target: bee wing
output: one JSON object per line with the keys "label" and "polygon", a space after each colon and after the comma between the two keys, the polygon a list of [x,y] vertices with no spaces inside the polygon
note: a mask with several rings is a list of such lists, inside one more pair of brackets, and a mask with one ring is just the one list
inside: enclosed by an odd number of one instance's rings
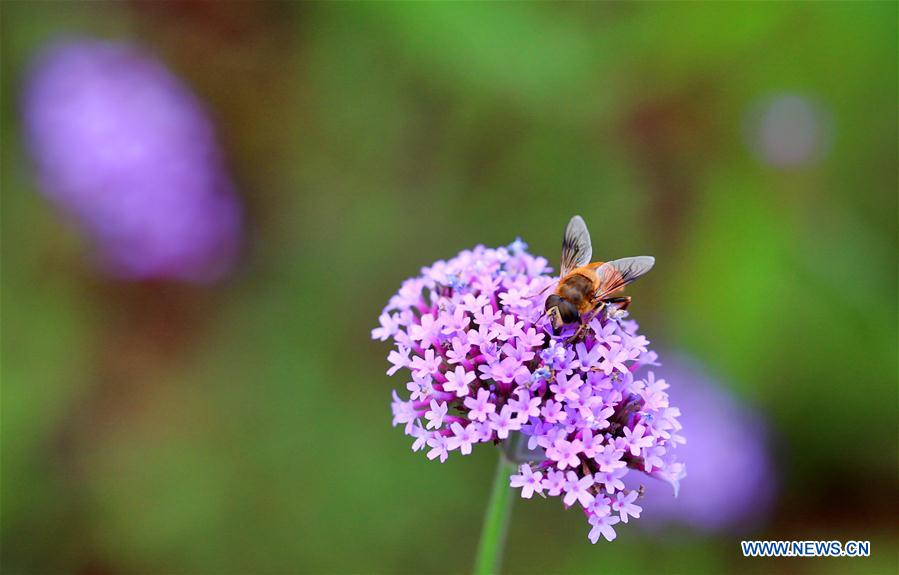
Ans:
{"label": "bee wing", "polygon": [[567,225],[563,239],[561,262],[561,276],[563,277],[576,268],[589,264],[592,256],[592,246],[589,232],[584,221],[579,215],[574,215]]}
{"label": "bee wing", "polygon": [[600,281],[600,286],[594,296],[593,300],[600,300],[644,275],[654,266],[655,258],[651,256],[638,256],[615,260],[602,264],[596,271]]}

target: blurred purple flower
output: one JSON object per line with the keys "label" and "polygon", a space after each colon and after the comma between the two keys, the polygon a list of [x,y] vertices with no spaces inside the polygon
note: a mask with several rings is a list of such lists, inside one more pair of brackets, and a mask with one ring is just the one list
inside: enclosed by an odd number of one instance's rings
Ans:
{"label": "blurred purple flower", "polygon": [[467,456],[476,443],[498,443],[522,465],[509,481],[526,499],[536,494],[562,497],[564,505],[581,507],[591,526],[590,541],[615,539],[614,525],[642,515],[635,490],[627,489],[621,479],[632,470],[665,480],[676,490],[685,473],[673,450],[682,441],[677,408],[669,406],[666,383],[649,372],[645,377],[634,375],[643,365],[657,365],[646,338],[638,334],[636,322],[599,316],[591,322],[583,342],[567,343],[577,326],[570,326],[555,334],[543,315],[542,289],[558,280],[549,275],[547,260],[525,253],[526,245],[519,240],[507,248],[490,249],[480,246],[423,269],[420,277],[408,279],[390,300],[371,336],[377,340],[392,340],[396,348],[389,353],[390,375],[403,368],[410,370],[412,381],[403,384],[413,395],[406,401],[393,392],[393,425],[404,425],[416,451],[428,444],[427,458],[445,460],[455,451]]}
{"label": "blurred purple flower", "polygon": [[96,40],[77,40],[52,45],[36,59],[26,84],[22,104],[25,135],[37,169],[43,193],[74,218],[93,240],[104,268],[117,277],[129,279],[171,279],[187,281],[211,281],[228,271],[236,255],[241,231],[241,211],[207,112],[193,93],[157,60],[130,45]]}
{"label": "blurred purple flower", "polygon": [[825,109],[812,99],[802,94],[782,93],[768,98],[751,107],[747,117],[745,131],[749,146],[759,159],[764,163],[779,169],[796,168],[813,164],[824,156],[830,147],[832,136],[832,123]]}
{"label": "blurred purple flower", "polygon": [[732,529],[748,529],[767,515],[773,503],[777,484],[775,469],[767,448],[765,428],[761,419],[708,377],[698,366],[682,357],[664,362],[668,375],[677,379],[678,385],[670,397],[683,410],[679,420],[690,441],[678,450],[679,458],[689,467],[690,477],[676,499],[670,493],[654,488],[653,481],[638,481],[630,477],[625,480],[628,486],[635,488],[641,483],[647,486],[645,497],[637,501],[645,511],[647,524],[680,523],[708,532]]}

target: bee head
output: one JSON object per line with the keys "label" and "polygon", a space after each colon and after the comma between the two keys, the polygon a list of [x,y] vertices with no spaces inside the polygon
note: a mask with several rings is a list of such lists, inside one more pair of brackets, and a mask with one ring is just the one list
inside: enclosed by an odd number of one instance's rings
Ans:
{"label": "bee head", "polygon": [[577,321],[579,316],[577,309],[572,303],[556,294],[553,294],[548,297],[545,303],[545,311],[550,318],[555,329],[562,327],[562,325],[572,323]]}

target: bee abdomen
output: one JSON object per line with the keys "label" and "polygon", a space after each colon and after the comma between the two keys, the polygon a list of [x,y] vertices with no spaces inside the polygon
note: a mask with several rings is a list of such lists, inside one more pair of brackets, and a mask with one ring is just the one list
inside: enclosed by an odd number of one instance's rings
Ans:
{"label": "bee abdomen", "polygon": [[573,275],[567,278],[559,285],[558,292],[560,296],[566,299],[579,308],[588,300],[590,294],[593,290],[593,281],[586,277],[581,275]]}

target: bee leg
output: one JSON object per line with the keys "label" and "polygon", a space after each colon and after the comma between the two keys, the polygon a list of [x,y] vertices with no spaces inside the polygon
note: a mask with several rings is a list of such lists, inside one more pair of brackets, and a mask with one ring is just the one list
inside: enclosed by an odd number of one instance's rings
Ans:
{"label": "bee leg", "polygon": [[581,323],[577,331],[566,343],[572,343],[582,338],[589,324],[606,306],[605,301],[602,301],[598,306],[581,318]]}
{"label": "bee leg", "polygon": [[569,338],[566,342],[566,344],[570,344],[575,342],[581,339],[588,324],[583,322],[581,323],[574,335]]}
{"label": "bee leg", "polygon": [[626,310],[630,304],[633,299],[629,296],[620,297],[610,298],[603,300],[603,303],[608,304],[616,305],[620,311]]}

